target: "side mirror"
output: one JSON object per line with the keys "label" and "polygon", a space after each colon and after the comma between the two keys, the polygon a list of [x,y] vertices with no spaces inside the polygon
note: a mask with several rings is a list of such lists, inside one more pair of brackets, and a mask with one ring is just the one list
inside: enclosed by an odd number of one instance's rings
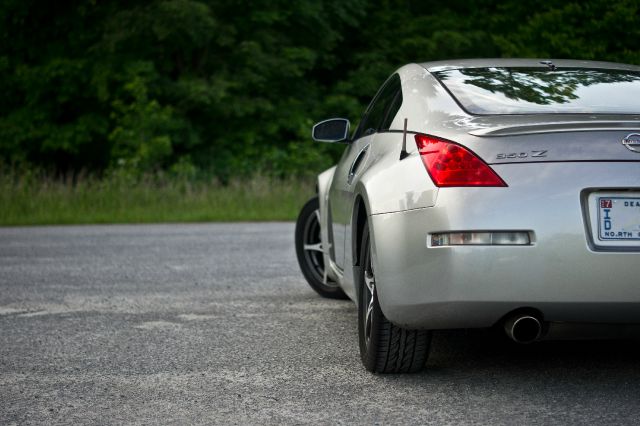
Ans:
{"label": "side mirror", "polygon": [[350,123],[348,119],[340,118],[334,118],[332,119],[325,120],[314,125],[312,131],[312,137],[315,141],[324,142],[339,142],[347,140],[350,127]]}

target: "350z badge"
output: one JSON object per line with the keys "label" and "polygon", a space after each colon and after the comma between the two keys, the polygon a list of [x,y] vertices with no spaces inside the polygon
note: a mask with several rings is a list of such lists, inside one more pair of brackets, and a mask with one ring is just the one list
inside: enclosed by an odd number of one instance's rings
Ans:
{"label": "350z badge", "polygon": [[533,150],[528,152],[502,153],[497,154],[497,160],[512,159],[536,158],[543,158],[547,156],[547,150]]}

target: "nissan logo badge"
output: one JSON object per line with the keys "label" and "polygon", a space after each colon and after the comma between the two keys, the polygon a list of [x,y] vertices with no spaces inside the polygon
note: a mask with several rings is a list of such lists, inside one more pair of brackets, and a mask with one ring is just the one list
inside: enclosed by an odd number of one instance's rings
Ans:
{"label": "nissan logo badge", "polygon": [[628,135],[622,140],[622,144],[627,148],[632,151],[639,153],[640,153],[640,134],[636,133],[633,133]]}

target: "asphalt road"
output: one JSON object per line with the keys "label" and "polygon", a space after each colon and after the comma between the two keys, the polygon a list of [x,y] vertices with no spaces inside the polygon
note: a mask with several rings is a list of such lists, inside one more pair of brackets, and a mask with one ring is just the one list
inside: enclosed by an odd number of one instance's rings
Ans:
{"label": "asphalt road", "polygon": [[640,346],[632,341],[545,342],[524,347],[512,346],[490,331],[436,332],[428,368],[419,375],[377,376],[364,371],[358,358],[356,316],[352,302],[324,300],[310,290],[298,270],[293,249],[293,223],[257,223],[253,224],[221,224],[0,228],[0,424],[47,423],[120,424],[125,423],[312,424],[462,424],[637,424],[640,417]]}

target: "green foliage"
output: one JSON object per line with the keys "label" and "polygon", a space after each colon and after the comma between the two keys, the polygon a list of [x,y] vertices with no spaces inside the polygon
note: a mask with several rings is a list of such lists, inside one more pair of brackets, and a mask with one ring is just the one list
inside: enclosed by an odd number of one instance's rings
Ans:
{"label": "green foliage", "polygon": [[334,163],[343,147],[310,142],[309,131],[313,122],[332,116],[347,116],[355,123],[382,81],[396,68],[404,63],[463,57],[550,57],[607,60],[640,64],[640,0],[542,1],[436,0],[315,0],[303,2],[255,0],[200,0],[47,2],[42,0],[6,0],[0,3],[0,77],[0,162],[41,167],[59,174],[86,170],[93,174],[126,175],[166,172],[178,176],[215,176],[224,182],[259,172],[277,177],[311,175]]}
{"label": "green foliage", "polygon": [[149,99],[148,88],[148,81],[156,76],[153,68],[153,64],[143,62],[134,64],[128,72],[129,76],[123,87],[123,91],[131,100],[126,102],[119,98],[112,101],[112,112],[111,117],[115,126],[107,138],[111,143],[111,159],[117,166],[143,171],[160,168],[165,165],[172,153],[172,147],[180,140],[180,136],[188,126],[180,117],[176,117],[172,108],[168,106],[161,106],[157,100]]}
{"label": "green foliage", "polygon": [[294,220],[300,208],[313,190],[313,181],[309,179],[293,179],[283,180],[257,176],[241,182],[235,179],[224,185],[217,181],[194,180],[189,176],[169,176],[161,174],[133,175],[119,170],[99,179],[88,177],[78,177],[74,180],[63,180],[31,171],[16,173],[5,172],[0,174],[0,226],[22,225],[105,223],[138,223],[171,222],[285,220]]}

